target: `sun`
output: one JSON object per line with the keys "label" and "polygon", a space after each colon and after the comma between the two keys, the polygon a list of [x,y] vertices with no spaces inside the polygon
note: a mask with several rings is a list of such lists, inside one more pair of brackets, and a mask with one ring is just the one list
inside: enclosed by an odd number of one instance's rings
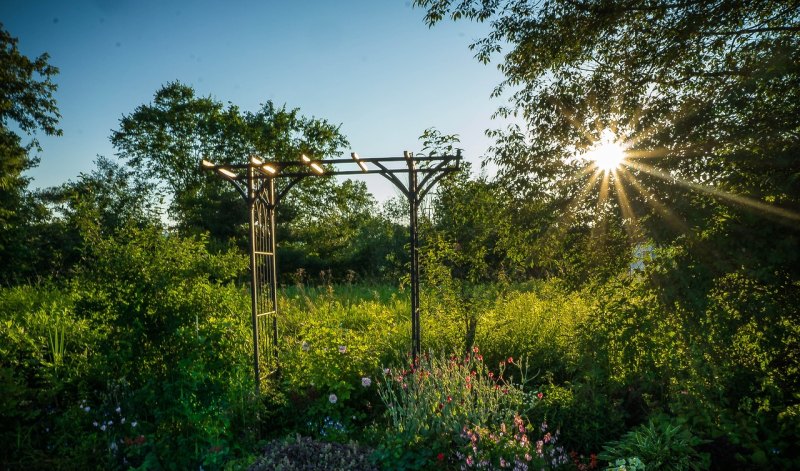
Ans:
{"label": "sun", "polygon": [[615,134],[609,130],[604,130],[601,134],[601,139],[594,144],[584,156],[588,160],[594,163],[600,171],[611,172],[617,169],[625,160],[625,149],[617,140]]}

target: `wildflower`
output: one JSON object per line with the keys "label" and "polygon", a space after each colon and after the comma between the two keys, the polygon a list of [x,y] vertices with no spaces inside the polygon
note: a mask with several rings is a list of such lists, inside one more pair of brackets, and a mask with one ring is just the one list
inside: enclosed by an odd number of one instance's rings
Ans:
{"label": "wildflower", "polygon": [[447,401],[448,403],[452,402],[452,397],[448,395],[447,397]]}
{"label": "wildflower", "polygon": [[544,443],[550,443],[552,437],[550,433],[549,432],[545,434],[543,438]]}
{"label": "wildflower", "polygon": [[115,410],[118,414],[121,413],[121,407],[119,406],[117,406]]}
{"label": "wildflower", "polygon": [[109,426],[112,426],[113,424],[113,420],[109,420],[108,423]]}
{"label": "wildflower", "polygon": [[106,424],[102,424],[100,427],[101,431],[106,431],[107,427]]}
{"label": "wildflower", "polygon": [[115,451],[117,450],[117,446],[116,442],[112,442],[109,448],[113,451]]}
{"label": "wildflower", "polygon": [[546,431],[548,426],[546,421],[542,421],[544,422],[541,425],[541,431],[544,432]]}
{"label": "wildflower", "polygon": [[440,452],[439,454],[438,452],[437,459],[439,461],[443,461],[444,459],[444,453]]}
{"label": "wildflower", "polygon": [[477,346],[473,346],[472,350],[474,354],[479,352],[479,348]]}
{"label": "wildflower", "polygon": [[391,370],[389,368],[385,368],[384,370],[384,374],[388,376],[389,375],[391,374]]}
{"label": "wildflower", "polygon": [[509,364],[513,364],[514,362],[514,361],[513,357],[509,357],[507,361]]}
{"label": "wildflower", "polygon": [[491,379],[493,379],[494,375],[494,373],[490,371],[488,374],[488,377]]}
{"label": "wildflower", "polygon": [[537,397],[538,399],[542,399],[543,398],[543,394],[544,393],[541,392],[537,393]]}
{"label": "wildflower", "polygon": [[131,425],[134,429],[137,425],[138,424],[137,421],[134,420],[131,424]]}
{"label": "wildflower", "polygon": [[336,403],[338,399],[336,395],[334,394],[330,394],[328,399],[331,404],[335,404]]}
{"label": "wildflower", "polygon": [[502,467],[506,467],[507,465],[506,461],[501,456],[500,461],[500,466]]}
{"label": "wildflower", "polygon": [[471,455],[468,455],[465,461],[467,465],[471,467],[473,464],[473,460]]}
{"label": "wildflower", "polygon": [[93,424],[94,427],[98,427],[98,422],[96,421],[94,421]]}
{"label": "wildflower", "polygon": [[121,424],[125,424],[126,420],[123,416],[120,421]]}
{"label": "wildflower", "polygon": [[88,412],[92,409],[88,406],[86,406],[83,408],[85,412]]}
{"label": "wildflower", "polygon": [[362,376],[361,383],[363,387],[367,387],[371,386],[372,382],[370,378],[368,377],[363,377]]}
{"label": "wildflower", "polygon": [[343,345],[341,346],[339,346],[338,349],[339,353],[342,354],[346,353],[347,347]]}
{"label": "wildflower", "polygon": [[526,453],[525,456],[524,455],[526,461],[530,461],[532,460],[532,456],[528,453]]}
{"label": "wildflower", "polygon": [[520,433],[524,433],[525,431],[524,422],[520,416],[519,415],[515,415],[514,420],[514,424],[517,426]]}
{"label": "wildflower", "polygon": [[301,348],[304,352],[308,352],[310,348],[310,346],[308,342],[307,341],[303,341],[301,347]]}

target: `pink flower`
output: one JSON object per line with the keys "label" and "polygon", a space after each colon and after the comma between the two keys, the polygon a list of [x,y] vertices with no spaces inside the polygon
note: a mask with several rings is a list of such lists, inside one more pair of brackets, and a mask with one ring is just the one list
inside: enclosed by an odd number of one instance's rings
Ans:
{"label": "pink flower", "polygon": [[472,466],[473,464],[474,463],[471,455],[467,456],[467,457],[465,461],[468,466]]}
{"label": "pink flower", "polygon": [[443,461],[444,459],[444,455],[441,451],[439,454],[438,452],[437,459],[439,461]]}
{"label": "pink flower", "polygon": [[537,393],[537,397],[538,399],[542,399],[543,398],[543,394],[544,393],[541,392]]}
{"label": "pink flower", "polygon": [[513,364],[514,362],[514,361],[513,357],[509,357],[507,361],[508,363]]}

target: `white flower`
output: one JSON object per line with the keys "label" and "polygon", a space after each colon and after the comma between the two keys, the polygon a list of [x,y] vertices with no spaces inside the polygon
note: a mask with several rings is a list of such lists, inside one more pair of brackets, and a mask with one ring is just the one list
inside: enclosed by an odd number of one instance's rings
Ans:
{"label": "white flower", "polygon": [[88,412],[92,409],[88,406],[86,406],[83,408],[85,412]]}
{"label": "white flower", "polygon": [[344,354],[346,352],[347,348],[346,346],[339,346],[338,349],[339,353]]}
{"label": "white flower", "polygon": [[384,374],[386,375],[390,375],[391,371],[389,368],[385,368],[384,370]]}
{"label": "white flower", "polygon": [[134,429],[137,425],[137,421],[134,420],[131,424],[131,425]]}
{"label": "white flower", "polygon": [[336,403],[338,399],[336,395],[334,394],[330,394],[329,397],[329,401],[331,404],[335,404]]}
{"label": "white flower", "polygon": [[304,352],[308,352],[310,348],[310,346],[308,342],[304,341],[303,342],[301,347]]}
{"label": "white flower", "polygon": [[115,410],[117,413],[121,413],[121,408],[122,407],[118,406],[117,407]]}
{"label": "white flower", "polygon": [[97,427],[98,426],[98,422],[96,421],[94,421],[93,424],[93,426]]}
{"label": "white flower", "polygon": [[107,428],[105,424],[104,424],[100,426],[100,428],[102,431],[106,431],[106,427]]}
{"label": "white flower", "polygon": [[109,426],[113,425],[113,420],[109,420],[108,423]]}
{"label": "white flower", "polygon": [[124,417],[122,418],[121,418],[120,422],[121,424],[125,424],[126,420]]}
{"label": "white flower", "polygon": [[371,386],[372,381],[371,380],[369,377],[362,377],[361,382],[361,383],[363,387],[367,387]]}

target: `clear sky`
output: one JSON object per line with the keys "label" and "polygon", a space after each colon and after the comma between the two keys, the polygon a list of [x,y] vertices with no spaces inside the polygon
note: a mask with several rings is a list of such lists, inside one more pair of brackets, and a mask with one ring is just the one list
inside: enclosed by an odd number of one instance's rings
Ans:
{"label": "clear sky", "polygon": [[[34,187],[57,185],[92,169],[96,155],[114,156],[108,137],[123,115],[152,100],[155,91],[174,79],[193,86],[199,95],[207,95],[254,112],[265,100],[300,108],[302,114],[340,123],[353,149],[364,156],[401,154],[404,149],[421,150],[417,137],[431,125],[447,134],[459,134],[466,158],[477,164],[489,145],[484,129],[500,126],[489,117],[501,103],[488,97],[502,78],[494,64],[481,65],[467,46],[486,32],[488,26],[465,22],[443,22],[430,30],[423,22],[424,11],[403,0],[189,1],[118,0],[70,1],[3,0],[0,4],[0,20],[11,35],[19,38],[20,51],[31,58],[47,51],[51,64],[60,68],[56,97],[62,116],[63,137],[41,139],[44,149],[39,167],[30,172]],[[378,175],[365,180],[379,201],[395,194],[394,189]]]}

